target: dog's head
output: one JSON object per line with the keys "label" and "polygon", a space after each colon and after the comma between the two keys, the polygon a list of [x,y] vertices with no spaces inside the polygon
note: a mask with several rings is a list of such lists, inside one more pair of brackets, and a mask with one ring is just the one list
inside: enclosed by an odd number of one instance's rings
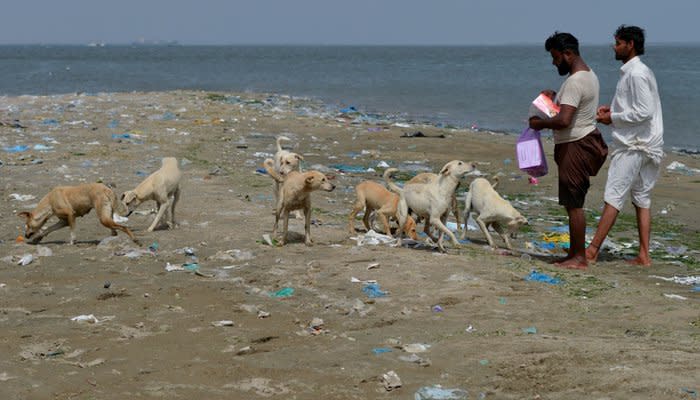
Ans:
{"label": "dog's head", "polygon": [[17,216],[24,219],[25,221],[24,237],[28,239],[30,238],[39,231],[42,225],[36,221],[32,212],[22,211],[17,214]]}
{"label": "dog's head", "polygon": [[126,210],[126,217],[130,216],[133,211],[139,206],[141,202],[136,195],[135,191],[127,191],[122,194],[120,198],[120,202],[122,207],[118,207],[122,210]]}
{"label": "dog's head", "polygon": [[416,228],[417,226],[415,220],[410,216],[408,216],[403,228],[405,234],[409,236],[410,238],[414,240],[418,240],[417,232]]}
{"label": "dog's head", "polygon": [[440,175],[445,176],[452,176],[459,179],[466,174],[475,170],[477,166],[472,162],[465,162],[458,160],[452,160],[443,166],[440,172]]}
{"label": "dog's head", "polygon": [[302,156],[296,153],[290,152],[286,152],[279,155],[278,162],[279,169],[278,171],[280,175],[284,176],[292,171],[299,170],[299,165],[303,158]]}
{"label": "dog's head", "polygon": [[511,220],[508,224],[507,230],[509,231],[513,238],[515,234],[521,226],[526,225],[528,224],[528,220],[523,216],[516,211],[517,215],[516,217]]}
{"label": "dog's head", "polygon": [[307,186],[312,190],[323,190],[329,192],[335,190],[335,185],[331,183],[329,179],[322,173],[317,171],[310,171],[306,173],[305,182]]}

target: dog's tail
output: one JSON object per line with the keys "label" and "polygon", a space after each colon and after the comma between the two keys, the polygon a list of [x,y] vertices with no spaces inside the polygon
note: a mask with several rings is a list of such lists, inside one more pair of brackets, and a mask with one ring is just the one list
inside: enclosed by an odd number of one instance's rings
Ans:
{"label": "dog's tail", "polygon": [[277,150],[278,152],[283,150],[281,146],[281,145],[280,141],[283,140],[287,141],[291,141],[291,139],[285,136],[278,136],[276,140]]}
{"label": "dog's tail", "polygon": [[493,183],[490,185],[495,189],[498,185],[500,180],[498,176],[494,176],[493,179]]}
{"label": "dog's tail", "polygon": [[384,171],[383,177],[385,181],[391,190],[396,193],[401,194],[404,190],[398,186],[391,180],[391,176],[394,172],[398,172],[398,168],[389,168]]}
{"label": "dog's tail", "polygon": [[281,176],[275,171],[274,166],[274,161],[269,158],[264,160],[263,166],[266,171],[271,178],[280,183],[284,180],[282,176]]}

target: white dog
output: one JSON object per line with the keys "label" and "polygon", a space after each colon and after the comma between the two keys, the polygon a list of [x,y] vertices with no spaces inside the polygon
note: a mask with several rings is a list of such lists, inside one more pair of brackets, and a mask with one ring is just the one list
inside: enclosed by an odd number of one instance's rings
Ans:
{"label": "white dog", "polygon": [[160,221],[166,211],[170,208],[170,220],[168,224],[171,228],[176,225],[175,218],[175,207],[179,199],[180,193],[179,183],[182,175],[176,159],[172,157],[167,157],[162,159],[162,165],[160,169],[150,175],[133,190],[124,192],[121,197],[121,200],[128,209],[127,217],[142,203],[149,200],[154,200],[157,204],[158,210],[156,216],[147,231],[153,231]]}
{"label": "white dog", "polygon": [[[437,227],[441,232],[437,243],[440,250],[445,251],[442,242],[444,234],[448,235],[455,246],[460,246],[454,234],[444,225],[454,192],[461,177],[475,169],[475,164],[457,160],[453,160],[444,165],[439,174],[438,178],[422,183],[406,183],[403,189],[398,187],[390,178],[390,174],[398,170],[394,168],[390,168],[385,171],[384,178],[392,191],[399,193],[400,197],[397,213],[399,220],[399,225],[403,228],[407,220],[409,208],[420,217],[424,218],[433,226]],[[400,228],[398,240],[400,246],[404,230]]]}
{"label": "white dog", "polygon": [[[501,197],[494,189],[497,183],[497,180],[493,185],[483,178],[476,178],[471,184],[465,202],[464,220],[467,222],[470,212],[476,214],[475,220],[486,237],[490,246],[495,249],[496,246],[487,228],[491,225],[497,233],[502,237],[508,249],[512,250],[512,246],[509,240],[508,236],[513,233],[522,225],[528,222],[509,202]],[[463,240],[466,236],[466,225],[461,236]]]}

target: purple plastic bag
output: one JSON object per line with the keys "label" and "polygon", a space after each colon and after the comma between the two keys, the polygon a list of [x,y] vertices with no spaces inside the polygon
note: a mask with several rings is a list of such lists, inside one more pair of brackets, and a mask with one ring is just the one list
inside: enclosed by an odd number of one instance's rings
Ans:
{"label": "purple plastic bag", "polygon": [[518,162],[518,167],[532,177],[540,177],[548,174],[548,168],[546,158],[540,137],[540,132],[527,127],[519,137],[516,144],[516,155]]}

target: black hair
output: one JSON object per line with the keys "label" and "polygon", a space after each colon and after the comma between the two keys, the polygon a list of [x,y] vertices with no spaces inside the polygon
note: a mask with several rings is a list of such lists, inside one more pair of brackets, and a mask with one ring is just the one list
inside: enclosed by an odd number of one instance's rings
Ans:
{"label": "black hair", "polygon": [[645,32],[642,28],[635,26],[627,26],[623,24],[618,27],[614,35],[617,39],[622,40],[626,42],[633,42],[635,51],[637,55],[643,55],[644,53]]}
{"label": "black hair", "polygon": [[575,55],[579,55],[579,44],[577,39],[572,34],[568,33],[555,32],[547,39],[545,43],[545,48],[547,52],[553,49],[562,52],[566,50],[571,50]]}

